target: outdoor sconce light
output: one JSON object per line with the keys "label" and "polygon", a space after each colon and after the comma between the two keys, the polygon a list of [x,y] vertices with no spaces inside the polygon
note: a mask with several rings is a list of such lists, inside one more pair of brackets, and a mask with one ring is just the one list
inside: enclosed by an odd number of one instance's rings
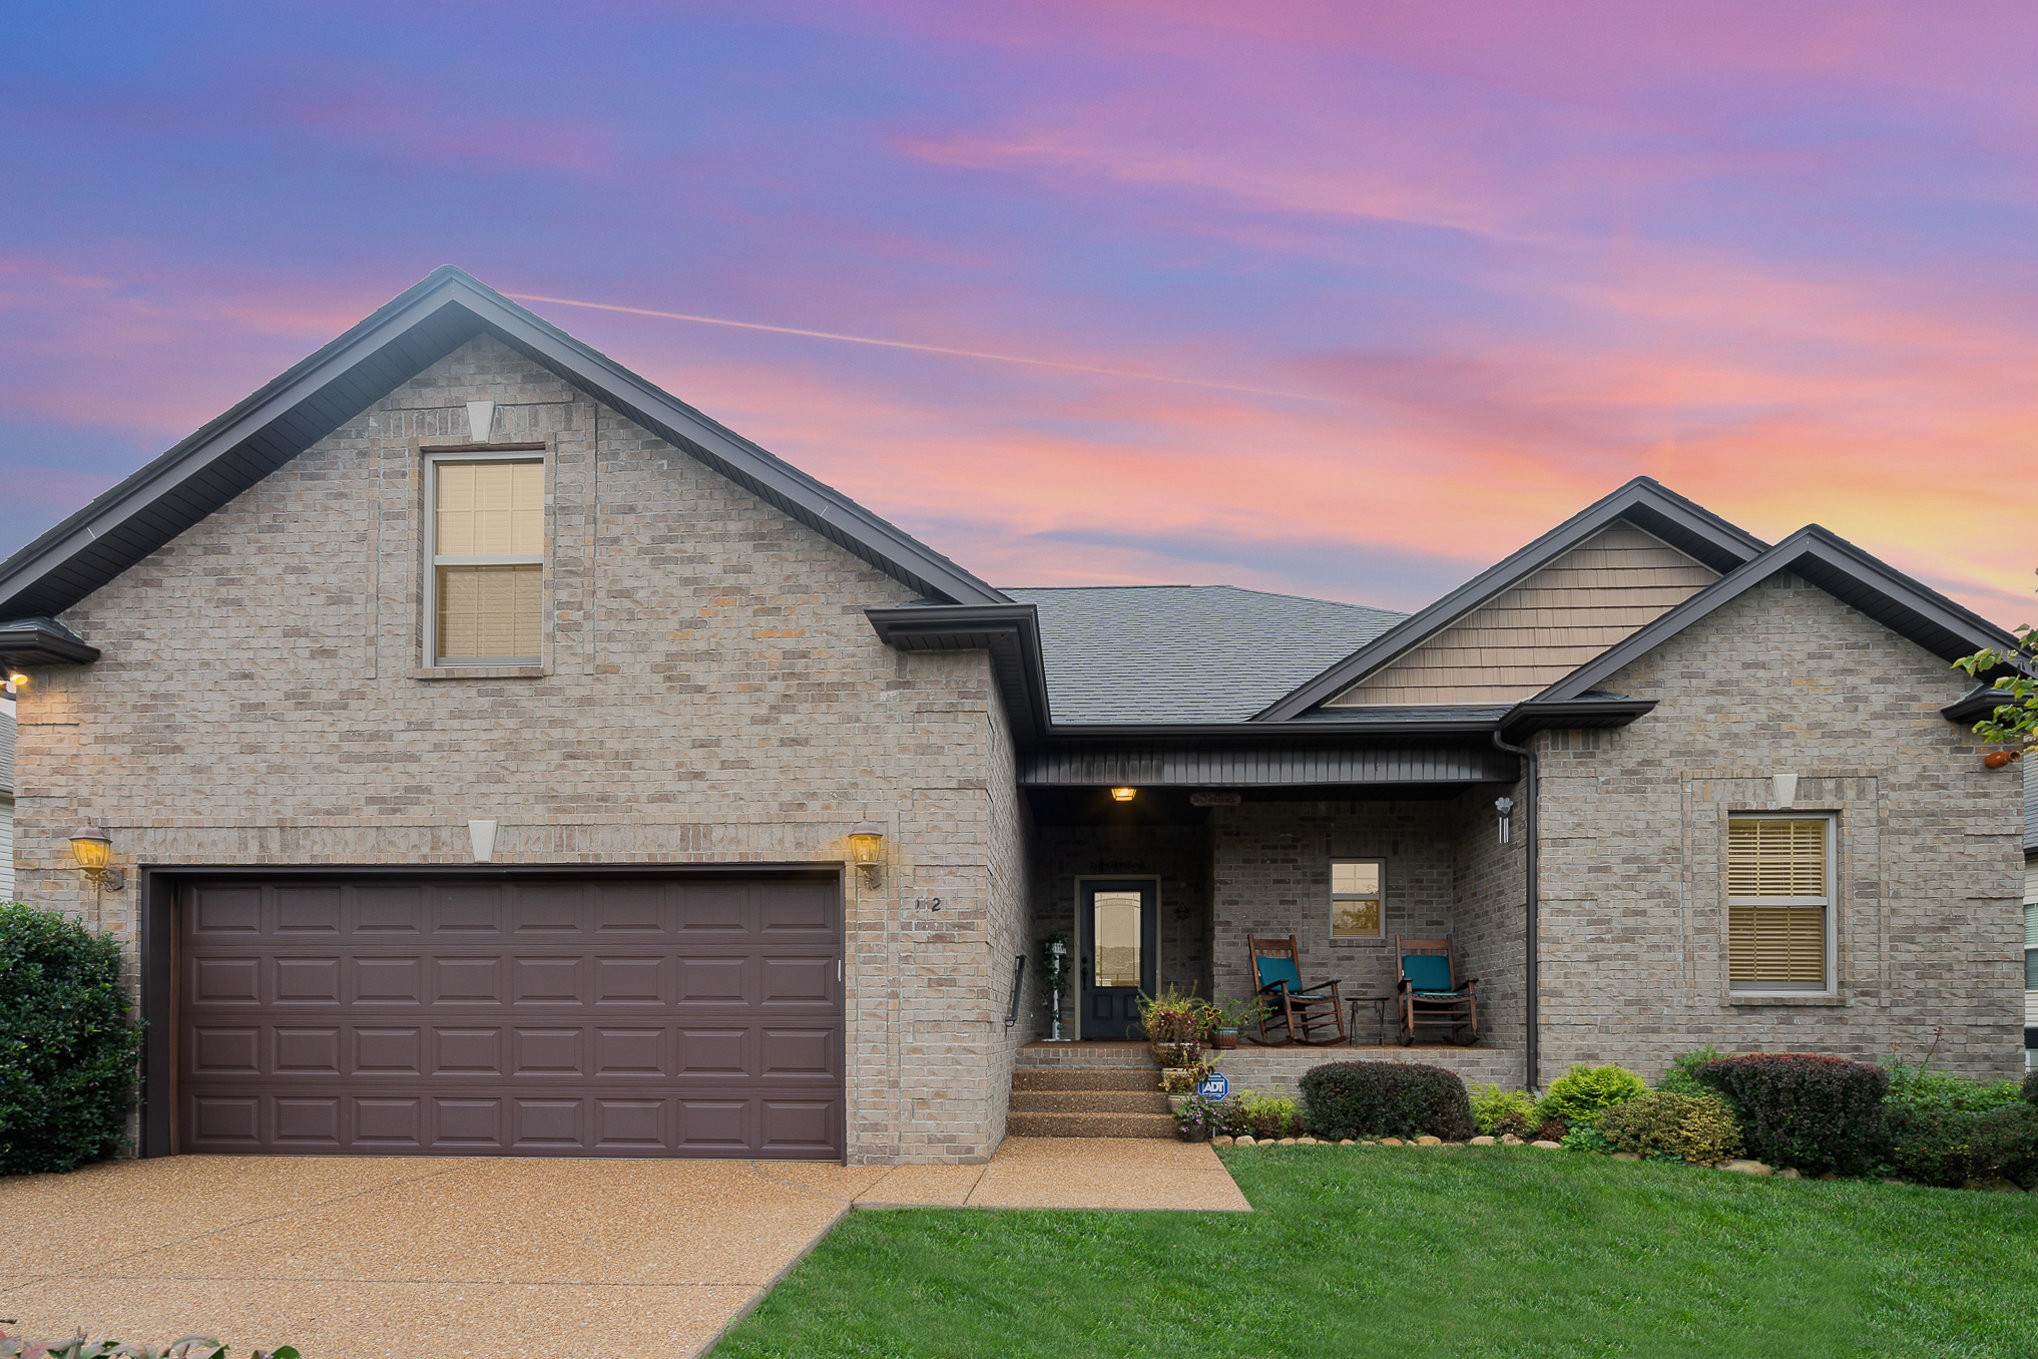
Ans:
{"label": "outdoor sconce light", "polygon": [[24,673],[10,666],[6,674],[6,684],[18,689],[27,687],[29,683],[29,677]]}
{"label": "outdoor sconce light", "polygon": [[1494,807],[1498,817],[1497,827],[1499,844],[1508,844],[1511,839],[1511,815],[1515,805],[1514,799],[1504,796],[1495,800]]}
{"label": "outdoor sconce light", "polygon": [[1130,802],[1136,795],[1137,790],[1132,787],[1119,786],[1111,788],[1110,793],[1112,799],[1118,802]]}
{"label": "outdoor sconce light", "polygon": [[851,832],[848,841],[851,859],[862,882],[873,888],[882,885],[882,862],[884,839],[884,828],[876,822],[859,823]]}
{"label": "outdoor sconce light", "polygon": [[79,832],[71,837],[69,842],[75,861],[97,888],[112,891],[121,891],[125,884],[124,875],[120,869],[111,866],[111,841],[102,830],[94,828]]}

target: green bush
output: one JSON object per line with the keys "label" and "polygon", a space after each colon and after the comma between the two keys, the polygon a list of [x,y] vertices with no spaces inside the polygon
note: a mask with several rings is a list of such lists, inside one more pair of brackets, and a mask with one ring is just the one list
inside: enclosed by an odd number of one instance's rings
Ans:
{"label": "green bush", "polygon": [[1883,1065],[1890,1079],[1885,1101],[1890,1110],[1901,1107],[1928,1110],[1950,1110],[1977,1114],[2021,1102],[2023,1095],[2018,1082],[2011,1080],[1988,1082],[1973,1081],[1948,1072],[1932,1070],[1926,1065],[1891,1060]]}
{"label": "green bush", "polygon": [[1494,1082],[1480,1082],[1469,1086],[1468,1093],[1475,1129],[1479,1135],[1498,1136],[1509,1133],[1524,1137],[1535,1127],[1536,1100],[1527,1092],[1506,1090]]}
{"label": "green bush", "polygon": [[1657,1158],[1673,1158],[1709,1165],[1741,1154],[1744,1143],[1733,1109],[1715,1093],[1688,1095],[1658,1089],[1606,1110],[1592,1126],[1616,1150]]}
{"label": "green bush", "polygon": [[1744,1139],[1754,1155],[1767,1162],[1810,1172],[1856,1173],[1867,1168],[1883,1144],[1884,1099],[1888,1086],[1888,1074],[1878,1067],[1841,1058],[1811,1054],[1783,1053],[1738,1056],[1715,1060],[1697,1069],[1701,1080],[1728,1099],[1740,1114]]}
{"label": "green bush", "polygon": [[140,1036],[122,985],[120,948],[112,937],[93,934],[61,914],[13,902],[0,902],[0,1174],[59,1172],[111,1155],[123,1145],[125,1121],[133,1104]]}
{"label": "green bush", "polygon": [[1614,1063],[1595,1067],[1574,1064],[1566,1074],[1553,1082],[1537,1106],[1537,1114],[1541,1120],[1562,1119],[1571,1129],[1593,1123],[1603,1111],[1648,1092],[1648,1087],[1641,1077]]}
{"label": "green bush", "polygon": [[1307,1071],[1301,1081],[1306,1125],[1313,1134],[1330,1139],[1435,1136],[1448,1141],[1464,1141],[1473,1135],[1474,1122],[1469,1097],[1462,1080],[1452,1071],[1419,1063],[1349,1061],[1324,1064]]}
{"label": "green bush", "polygon": [[1697,1077],[1697,1069],[1712,1061],[1730,1055],[1710,1045],[1674,1057],[1664,1076],[1655,1083],[1655,1090],[1687,1095],[1709,1095],[1716,1094]]}
{"label": "green bush", "polygon": [[2034,1070],[2027,1073],[2022,1083],[2021,1089],[2022,1097],[2026,1103],[2038,1106],[2038,1070]]}
{"label": "green bush", "polygon": [[1276,1138],[1293,1135],[1298,1131],[1297,1102],[1291,1098],[1271,1095],[1251,1090],[1240,1090],[1231,1098],[1210,1106],[1209,1123],[1214,1135],[1253,1136],[1257,1139]]}
{"label": "green bush", "polygon": [[1973,1180],[2008,1179],[2028,1188],[2038,1185],[2038,1108],[2021,1102],[1978,1112],[1958,1108],[1909,1105],[1892,1107],[1886,1116],[1887,1164],[1896,1174],[1922,1184],[1957,1188]]}

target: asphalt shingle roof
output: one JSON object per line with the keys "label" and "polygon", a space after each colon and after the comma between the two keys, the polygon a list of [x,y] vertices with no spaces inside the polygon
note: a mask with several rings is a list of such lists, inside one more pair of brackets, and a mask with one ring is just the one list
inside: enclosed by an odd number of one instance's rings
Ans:
{"label": "asphalt shingle roof", "polygon": [[1058,724],[1235,722],[1249,717],[1388,629],[1406,615],[1387,610],[1227,586],[1104,586],[1005,590],[1012,599],[1037,608],[1052,716]]}

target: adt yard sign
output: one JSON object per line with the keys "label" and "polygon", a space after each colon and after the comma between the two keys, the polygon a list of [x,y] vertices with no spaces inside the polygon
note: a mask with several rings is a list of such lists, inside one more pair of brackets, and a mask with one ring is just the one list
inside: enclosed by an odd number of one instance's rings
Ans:
{"label": "adt yard sign", "polygon": [[1198,1092],[1203,1099],[1212,1102],[1221,1102],[1228,1097],[1229,1085],[1227,1076],[1221,1072],[1212,1072],[1199,1084]]}

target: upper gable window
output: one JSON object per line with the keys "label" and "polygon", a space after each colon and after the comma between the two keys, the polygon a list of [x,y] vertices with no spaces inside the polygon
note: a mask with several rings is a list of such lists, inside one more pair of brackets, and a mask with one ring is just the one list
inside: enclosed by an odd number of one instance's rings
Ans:
{"label": "upper gable window", "polygon": [[428,655],[434,665],[538,665],[542,658],[543,576],[545,561],[544,467],[541,453],[510,457],[488,455],[434,454],[427,460],[427,515],[431,567],[426,607]]}

